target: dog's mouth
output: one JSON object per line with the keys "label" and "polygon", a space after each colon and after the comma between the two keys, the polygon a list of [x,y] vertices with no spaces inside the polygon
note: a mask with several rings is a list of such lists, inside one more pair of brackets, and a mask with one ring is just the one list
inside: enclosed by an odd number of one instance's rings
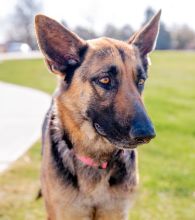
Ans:
{"label": "dog's mouth", "polygon": [[114,145],[116,146],[116,147],[120,149],[134,149],[138,147],[138,145],[128,144],[123,145],[125,144],[118,144],[120,143]]}
{"label": "dog's mouth", "polygon": [[143,141],[143,139],[139,139],[133,140],[128,136],[127,137],[119,138],[115,137],[114,139],[109,137],[102,127],[97,123],[94,123],[94,127],[97,133],[105,138],[114,145],[118,148],[123,149],[132,149],[136,148],[140,145],[146,144],[149,143],[150,140],[148,139],[149,140],[144,139]]}
{"label": "dog's mouth", "polygon": [[123,140],[120,142],[116,142],[114,141],[117,148],[124,149],[132,149],[136,148],[141,145],[146,144],[150,142],[150,140],[146,141],[145,139],[144,141],[142,140],[138,141],[140,140],[134,141],[131,140],[127,141],[123,141]]}

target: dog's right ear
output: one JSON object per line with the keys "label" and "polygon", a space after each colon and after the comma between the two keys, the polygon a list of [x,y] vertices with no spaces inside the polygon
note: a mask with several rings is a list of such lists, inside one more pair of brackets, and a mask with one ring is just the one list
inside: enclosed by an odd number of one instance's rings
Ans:
{"label": "dog's right ear", "polygon": [[75,69],[80,65],[82,61],[82,57],[87,48],[87,42],[82,39],[72,32],[68,30],[63,26],[54,20],[46,16],[42,15],[37,15],[35,18],[35,29],[39,47],[45,57],[46,62],[50,70],[55,73],[64,76],[66,78],[72,77],[67,75]]}
{"label": "dog's right ear", "polygon": [[141,30],[132,35],[128,41],[129,44],[132,44],[138,48],[141,56],[144,57],[152,51],[154,50],[156,43],[159,30],[161,13],[161,9],[157,14],[153,16],[153,17],[145,26],[141,28]]}

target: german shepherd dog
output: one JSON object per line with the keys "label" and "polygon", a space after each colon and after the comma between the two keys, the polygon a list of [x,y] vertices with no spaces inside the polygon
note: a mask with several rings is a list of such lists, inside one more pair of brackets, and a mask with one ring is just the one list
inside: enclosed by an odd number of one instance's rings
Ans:
{"label": "german shepherd dog", "polygon": [[75,34],[54,20],[43,15],[37,15],[35,19],[35,26],[38,43],[50,71],[58,76],[58,86],[53,96],[52,103],[43,125],[43,151],[41,179],[43,196],[49,220],[128,220],[128,209],[138,182],[137,159],[136,146],[147,143],[156,135],[151,121],[145,110],[141,96],[147,76],[148,63],[148,55],[154,48],[159,29],[160,10],[152,19],[126,42],[104,37],[85,41]]}

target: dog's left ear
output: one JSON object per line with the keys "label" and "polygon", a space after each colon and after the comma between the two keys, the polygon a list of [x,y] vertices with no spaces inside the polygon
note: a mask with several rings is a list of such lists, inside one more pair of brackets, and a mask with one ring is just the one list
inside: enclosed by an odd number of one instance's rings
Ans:
{"label": "dog's left ear", "polygon": [[142,28],[141,29],[141,30],[132,35],[128,41],[128,43],[135,45],[139,50],[141,57],[144,57],[149,53],[155,48],[157,38],[159,30],[160,18],[161,14],[161,10]]}
{"label": "dog's left ear", "polygon": [[80,65],[82,61],[82,57],[87,48],[87,44],[85,40],[81,39],[81,38],[60,24],[56,21],[46,16],[42,15],[37,15],[35,18],[35,29],[38,42],[40,49],[45,57],[46,62],[49,68],[52,72],[62,76],[66,79],[71,78],[71,75],[74,69]]}

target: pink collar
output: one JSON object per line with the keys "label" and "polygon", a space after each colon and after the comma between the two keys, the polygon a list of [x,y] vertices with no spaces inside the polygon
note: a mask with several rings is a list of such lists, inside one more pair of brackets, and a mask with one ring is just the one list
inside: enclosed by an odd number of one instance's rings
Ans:
{"label": "pink collar", "polygon": [[78,155],[76,153],[76,156],[80,161],[89,166],[98,168],[102,169],[106,169],[108,164],[107,162],[104,162],[101,164],[96,163],[92,158]]}

